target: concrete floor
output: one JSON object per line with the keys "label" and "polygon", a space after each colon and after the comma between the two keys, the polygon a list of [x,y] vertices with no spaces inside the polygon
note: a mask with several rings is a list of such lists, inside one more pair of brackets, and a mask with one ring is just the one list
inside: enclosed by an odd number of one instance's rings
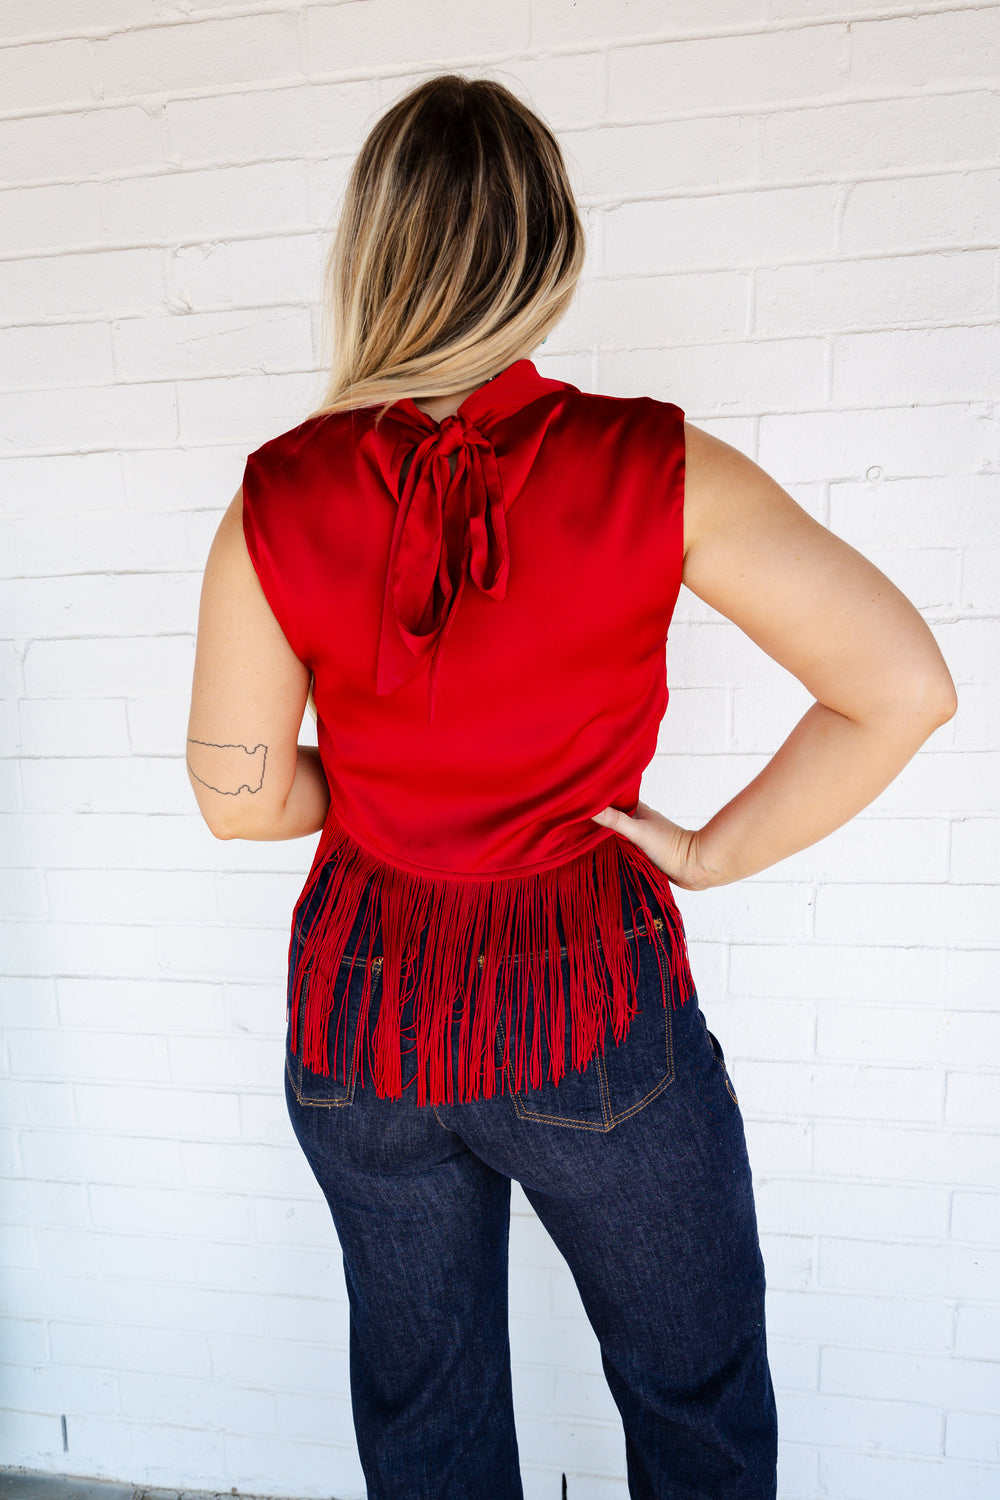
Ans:
{"label": "concrete floor", "polygon": [[[0,1469],[0,1500],[233,1500],[234,1491],[198,1492],[153,1488],[118,1482],[69,1477],[28,1471]],[[238,1500],[264,1500],[241,1493]]]}

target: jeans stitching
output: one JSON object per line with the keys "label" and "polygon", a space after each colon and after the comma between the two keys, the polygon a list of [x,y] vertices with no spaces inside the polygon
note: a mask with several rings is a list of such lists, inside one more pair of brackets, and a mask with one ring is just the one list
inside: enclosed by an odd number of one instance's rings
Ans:
{"label": "jeans stitching", "polygon": [[[557,1125],[563,1128],[587,1129],[607,1133],[619,1122],[637,1113],[674,1081],[675,1071],[671,1018],[668,1006],[663,1005],[667,1072],[640,1101],[617,1114],[613,1112],[607,1075],[603,1054],[598,1051],[592,1056],[597,1068],[598,1087],[603,1117],[602,1122],[573,1121],[554,1115],[530,1110],[523,1106],[520,1095],[513,1091],[509,1094],[519,1119]],[[647,929],[630,929],[628,936],[648,936]],[[654,917],[653,921],[658,930],[662,929],[662,919]]]}
{"label": "jeans stitching", "polygon": [[650,1091],[645,1097],[627,1110],[611,1117],[611,1124],[613,1125],[635,1114],[662,1092],[674,1081],[675,1073],[672,1038],[672,1027],[669,1007],[663,1006],[666,1038],[667,1073]]}

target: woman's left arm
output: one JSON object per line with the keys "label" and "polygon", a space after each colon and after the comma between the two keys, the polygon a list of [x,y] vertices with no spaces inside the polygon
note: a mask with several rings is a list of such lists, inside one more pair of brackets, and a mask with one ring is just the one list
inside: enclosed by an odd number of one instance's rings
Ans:
{"label": "woman's left arm", "polygon": [[316,748],[297,744],[310,684],[310,669],[294,654],[265,597],[243,538],[242,487],[224,514],[210,549],[202,586],[187,745],[187,770],[203,818],[215,837],[269,840],[300,838],[323,828],[331,795]]}

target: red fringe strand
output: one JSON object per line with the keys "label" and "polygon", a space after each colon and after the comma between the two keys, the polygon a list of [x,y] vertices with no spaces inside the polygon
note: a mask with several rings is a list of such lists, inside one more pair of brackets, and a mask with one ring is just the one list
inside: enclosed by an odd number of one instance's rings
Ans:
{"label": "red fringe strand", "polygon": [[[610,1019],[616,1043],[620,1044],[637,1009],[635,954],[623,934],[637,928],[654,940],[664,1002],[685,1003],[694,990],[683,922],[668,879],[633,842],[612,832],[577,858],[547,870],[479,878],[419,875],[384,862],[357,843],[331,817],[296,908],[292,932],[321,872],[332,862],[328,885],[299,948],[290,1001],[290,1047],[297,1054],[301,987],[308,972],[301,1055],[304,1067],[328,1077],[332,1068],[342,1083],[369,1074],[379,1097],[400,1098],[402,1093],[401,1015],[412,998],[419,1104],[460,1103],[495,1095],[508,1079],[515,1090],[542,1086],[542,1027],[547,1036],[551,1082],[558,1083],[563,1072],[566,1005],[571,1019],[571,1068],[581,1071],[601,1045]],[[346,1015],[347,983],[335,984],[363,898],[366,903],[352,960],[364,953],[364,980],[353,1044],[348,1056]],[[372,974],[381,968],[382,990],[376,1025],[369,1035]],[[568,986],[564,986],[558,911],[566,935]],[[660,913],[651,910],[639,873],[656,895]],[[497,1059],[495,1041],[501,1018],[505,1040],[502,1057]],[[372,936],[381,930],[383,954],[371,957]],[[427,940],[418,979],[419,943],[424,932]],[[621,873],[631,909],[623,911]],[[339,1011],[333,1015],[335,988],[341,991]],[[457,1058],[453,1044],[458,1019]]]}

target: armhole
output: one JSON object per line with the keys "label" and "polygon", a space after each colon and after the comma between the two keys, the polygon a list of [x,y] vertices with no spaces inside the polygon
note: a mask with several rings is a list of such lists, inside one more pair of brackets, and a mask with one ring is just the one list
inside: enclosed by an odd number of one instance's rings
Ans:
{"label": "armhole", "polygon": [[685,411],[674,403],[667,403],[671,421],[670,441],[664,458],[667,468],[666,474],[670,573],[673,593],[672,616],[683,578],[685,534],[685,494],[686,460]]}
{"label": "armhole", "polygon": [[261,486],[256,454],[252,454],[247,458],[242,483],[242,518],[243,534],[248,554],[266,601],[293,653],[311,669],[311,660],[289,619],[285,596],[281,587],[264,520],[266,509],[260,502]]}
{"label": "armhole", "polygon": [[679,571],[682,575],[685,552],[685,509],[686,487],[686,449],[685,412],[680,407],[674,406],[677,419],[677,444],[676,467],[674,480],[675,490],[675,500],[680,535],[679,540]]}

